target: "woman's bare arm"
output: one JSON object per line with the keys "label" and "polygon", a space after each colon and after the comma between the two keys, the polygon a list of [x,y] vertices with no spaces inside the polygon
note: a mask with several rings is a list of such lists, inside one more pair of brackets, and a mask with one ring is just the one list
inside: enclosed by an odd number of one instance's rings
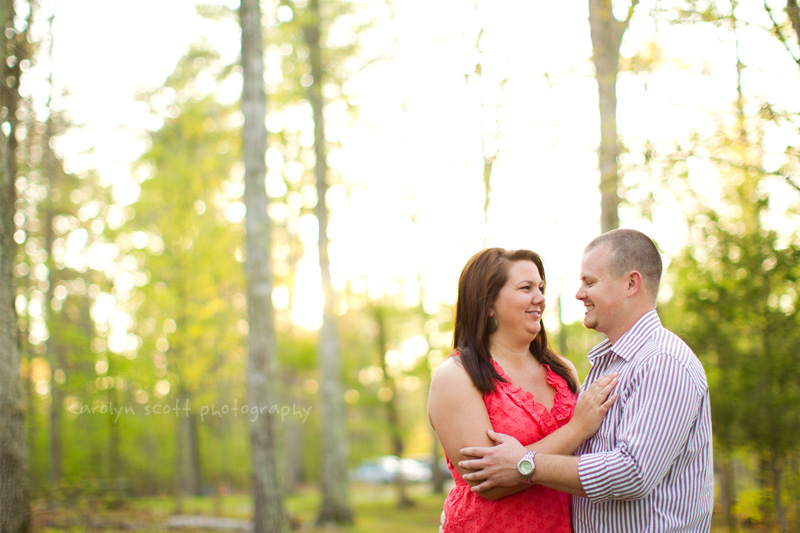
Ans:
{"label": "woman's bare arm", "polygon": [[[460,474],[464,474],[470,471],[457,466],[458,462],[469,457],[461,455],[460,450],[466,446],[489,446],[493,444],[487,433],[492,428],[482,395],[475,387],[466,371],[456,357],[451,357],[442,364],[433,376],[428,403],[428,411],[429,419],[445,452]],[[495,487],[479,494],[487,499],[494,500],[525,490],[529,485],[521,483],[510,487]]]}

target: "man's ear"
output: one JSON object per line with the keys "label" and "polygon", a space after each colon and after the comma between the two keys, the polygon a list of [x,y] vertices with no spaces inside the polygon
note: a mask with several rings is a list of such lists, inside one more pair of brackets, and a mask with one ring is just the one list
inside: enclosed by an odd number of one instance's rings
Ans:
{"label": "man's ear", "polygon": [[627,282],[627,297],[633,297],[643,289],[643,278],[640,272],[634,270],[628,273],[626,278]]}

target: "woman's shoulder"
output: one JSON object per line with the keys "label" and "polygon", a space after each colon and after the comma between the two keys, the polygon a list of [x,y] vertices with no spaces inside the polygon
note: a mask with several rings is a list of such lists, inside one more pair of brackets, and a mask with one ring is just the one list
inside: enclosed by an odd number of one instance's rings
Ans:
{"label": "woman's shoulder", "polygon": [[454,381],[459,381],[465,379],[470,379],[458,352],[454,352],[437,368],[433,375],[433,384],[437,381],[445,381],[449,382]]}
{"label": "woman's shoulder", "polygon": [[432,376],[428,400],[428,411],[432,426],[437,427],[436,420],[437,416],[462,409],[468,405],[476,407],[483,397],[474,384],[459,358],[451,356],[440,365]]}
{"label": "woman's shoulder", "polygon": [[471,394],[476,393],[481,397],[484,395],[479,391],[470,374],[467,370],[459,353],[454,352],[437,368],[432,377],[431,384],[431,392],[440,391],[449,395]]}

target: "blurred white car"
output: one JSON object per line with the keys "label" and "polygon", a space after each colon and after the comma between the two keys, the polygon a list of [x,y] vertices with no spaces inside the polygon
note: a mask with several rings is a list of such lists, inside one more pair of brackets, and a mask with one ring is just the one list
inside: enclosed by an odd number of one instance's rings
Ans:
{"label": "blurred white car", "polygon": [[399,458],[393,455],[386,455],[364,461],[352,472],[351,480],[369,483],[389,483],[395,481],[399,471],[404,480],[411,482],[423,482],[430,481],[432,477],[431,469],[426,463],[408,458]]}

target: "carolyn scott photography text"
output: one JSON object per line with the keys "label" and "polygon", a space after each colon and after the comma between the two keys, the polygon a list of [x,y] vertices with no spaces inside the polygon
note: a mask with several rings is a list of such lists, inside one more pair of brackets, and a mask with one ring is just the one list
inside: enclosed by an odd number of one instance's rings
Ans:
{"label": "carolyn scott photography text", "polygon": [[182,402],[176,400],[174,404],[163,403],[147,404],[140,409],[129,406],[117,406],[114,402],[106,403],[98,402],[92,405],[77,403],[70,405],[67,410],[76,415],[88,414],[113,415],[115,424],[119,419],[121,415],[132,416],[149,416],[153,415],[185,417],[196,411],[200,413],[200,419],[202,423],[208,418],[221,418],[227,416],[240,417],[246,417],[253,421],[257,420],[259,416],[269,414],[280,416],[281,421],[285,421],[287,417],[296,418],[304,424],[312,408],[311,406],[285,405],[275,404],[271,405],[253,406],[246,404],[240,406],[237,399],[232,405],[213,403],[194,408],[190,405],[189,399]]}

